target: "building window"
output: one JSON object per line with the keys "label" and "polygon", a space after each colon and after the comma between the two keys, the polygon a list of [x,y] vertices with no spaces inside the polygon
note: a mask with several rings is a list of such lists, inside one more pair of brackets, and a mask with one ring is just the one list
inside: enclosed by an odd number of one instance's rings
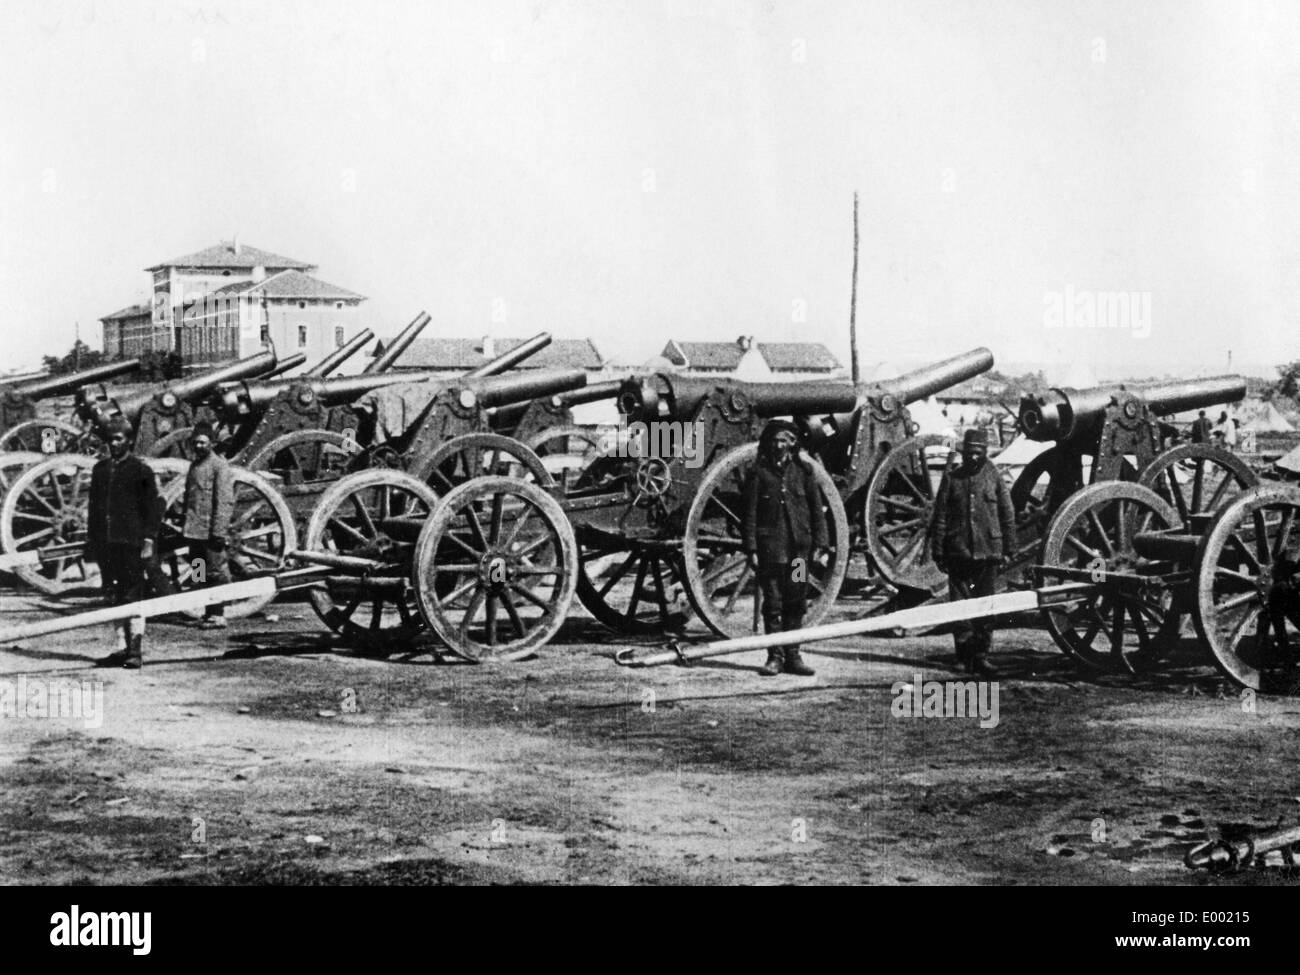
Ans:
{"label": "building window", "polygon": [[306,348],[308,341],[308,328],[304,325],[298,325],[298,346],[301,348]]}
{"label": "building window", "polygon": [[262,323],[260,330],[260,340],[263,345],[268,345],[270,342],[270,331],[268,323]]}
{"label": "building window", "polygon": [[343,326],[336,326],[334,332],[336,348],[341,348],[345,343],[345,339],[344,335],[345,331]]}

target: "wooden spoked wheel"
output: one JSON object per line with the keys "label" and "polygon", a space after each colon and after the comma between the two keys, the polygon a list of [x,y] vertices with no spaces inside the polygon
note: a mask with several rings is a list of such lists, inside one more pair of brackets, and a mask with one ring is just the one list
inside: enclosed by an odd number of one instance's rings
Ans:
{"label": "wooden spoked wheel", "polygon": [[580,554],[576,593],[580,602],[596,620],[617,632],[632,635],[682,630],[691,614],[680,550],[675,544],[631,542],[609,533],[583,527],[577,533]]}
{"label": "wooden spoked wheel", "polygon": [[50,458],[45,455],[29,451],[18,451],[7,453],[0,453],[0,498],[24,471]]}
{"label": "wooden spoked wheel", "polygon": [[598,432],[577,426],[567,426],[547,430],[533,436],[525,444],[540,457],[549,475],[563,489],[575,483],[594,460],[606,450],[606,440]]}
{"label": "wooden spoked wheel", "polygon": [[1259,478],[1243,460],[1225,449],[1206,444],[1185,444],[1160,453],[1139,475],[1138,483],[1150,488],[1174,506],[1183,526],[1191,527],[1193,516],[1209,515],[1259,483]]}
{"label": "wooden spoked wheel", "polygon": [[[232,471],[234,501],[230,523],[224,538],[230,581],[237,582],[274,572],[282,567],[288,554],[297,548],[297,534],[291,510],[276,489],[263,476],[235,466]],[[199,553],[191,551],[183,535],[185,479],[178,476],[162,492],[164,513],[158,548],[161,567],[174,589],[187,592],[211,583]],[[242,618],[260,610],[275,598],[272,594],[225,604],[225,615],[230,618]],[[185,611],[190,617],[199,618],[205,613],[202,609]]]}
{"label": "wooden spoked wheel", "polygon": [[354,646],[371,653],[406,645],[424,629],[409,579],[414,546],[437,501],[437,494],[424,482],[399,470],[375,469],[348,475],[325,489],[313,511],[305,533],[306,550],[371,559],[380,563],[380,568],[363,575],[340,570],[309,591],[311,604],[324,623]]}
{"label": "wooden spoked wheel", "polygon": [[559,503],[538,486],[512,477],[486,476],[462,484],[441,499],[417,543],[412,574],[420,615],[452,652],[471,660],[514,660],[533,654],[557,634],[567,615],[575,591],[578,557],[573,530]]}
{"label": "wooden spoked wheel", "polygon": [[89,456],[101,456],[106,450],[102,440],[92,431],[65,420],[53,418],[38,418],[16,424],[0,435],[0,451],[37,453],[49,457],[60,454],[83,454]]}
{"label": "wooden spoked wheel", "polygon": [[1300,529],[1296,526],[1300,509],[1300,490],[1288,485],[1270,485],[1252,488],[1222,509],[1202,539],[1197,555],[1195,622],[1199,636],[1209,648],[1221,673],[1241,686],[1264,692],[1294,691],[1294,669],[1300,644]]}
{"label": "wooden spoked wheel", "polygon": [[[188,461],[194,459],[191,443],[193,432],[193,426],[184,426],[176,429],[155,441],[147,452],[147,457],[179,459]],[[221,423],[216,425],[216,440],[214,444],[214,451],[224,457],[230,457],[236,450],[238,428]]]}
{"label": "wooden spoked wheel", "polygon": [[[709,466],[688,512],[683,545],[683,557],[688,596],[698,616],[716,633],[725,637],[746,635],[762,631],[761,604],[757,584],[742,547],[741,527],[744,510],[743,487],[757,460],[757,444],[749,444],[732,449]],[[848,517],[832,479],[820,464],[814,462],[811,468],[821,493],[831,556],[825,566],[812,561],[807,565],[808,603],[803,625],[812,626],[822,620],[833,604],[845,576],[850,555]]]}
{"label": "wooden spoked wheel", "polygon": [[99,566],[85,560],[84,543],[87,535],[90,479],[97,458],[68,453],[45,460],[26,470],[12,484],[0,504],[0,548],[6,554],[36,551],[55,546],[68,546],[67,554],[37,566],[16,567],[12,572],[26,584],[46,594],[55,595],[100,587]]}
{"label": "wooden spoked wheel", "polygon": [[274,438],[247,459],[246,465],[249,469],[276,475],[287,489],[336,481],[347,473],[363,451],[355,439],[333,431],[315,429],[296,431]]}
{"label": "wooden spoked wheel", "polygon": [[[1085,487],[1062,504],[1049,526],[1040,557],[1045,585],[1105,578],[1095,594],[1068,609],[1055,609],[1045,612],[1046,625],[1058,646],[1068,655],[1086,665],[1099,670],[1115,669],[1136,672],[1150,668],[1168,649],[1170,636],[1177,633],[1178,615],[1171,590],[1152,578],[1157,567],[1136,553],[1132,539],[1140,532],[1164,531],[1180,524],[1174,507],[1147,488],[1128,482],[1107,482]],[[1122,573],[1123,579],[1112,579],[1099,573]]]}
{"label": "wooden spoked wheel", "polygon": [[533,482],[547,489],[554,483],[541,459],[527,446],[509,437],[490,433],[472,433],[451,438],[437,448],[433,453],[413,466],[411,473],[428,484],[441,495],[469,481],[482,477],[509,477]]}
{"label": "wooden spoked wheel", "polygon": [[926,456],[926,447],[944,444],[943,437],[928,436],[909,439],[891,448],[872,474],[863,502],[864,544],[873,566],[884,580],[895,587],[931,591],[942,585],[945,575],[932,560],[929,543],[929,527],[942,470],[931,471]]}

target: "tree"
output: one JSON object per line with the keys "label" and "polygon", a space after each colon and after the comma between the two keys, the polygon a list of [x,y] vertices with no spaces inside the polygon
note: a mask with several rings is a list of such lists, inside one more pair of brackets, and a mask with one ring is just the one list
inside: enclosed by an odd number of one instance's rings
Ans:
{"label": "tree", "polygon": [[1279,375],[1279,379],[1275,387],[1277,392],[1285,396],[1295,398],[1300,391],[1300,359],[1276,366]]}
{"label": "tree", "polygon": [[62,357],[52,356],[44,356],[42,360],[44,369],[54,375],[65,374],[99,365],[106,361],[104,355],[101,351],[92,349],[79,339],[67,354]]}

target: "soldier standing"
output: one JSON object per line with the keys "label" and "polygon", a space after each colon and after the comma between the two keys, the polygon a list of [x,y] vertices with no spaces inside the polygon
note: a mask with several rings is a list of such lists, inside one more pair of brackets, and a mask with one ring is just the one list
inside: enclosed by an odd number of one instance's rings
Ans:
{"label": "soldier standing", "polygon": [[[213,450],[214,431],[209,423],[201,422],[195,425],[191,438],[193,458],[185,483],[182,534],[192,559],[200,560],[206,585],[227,584],[230,580],[227,564],[226,538],[233,509],[233,478],[227,461]],[[207,606],[204,620],[198,625],[205,629],[225,628],[227,624],[221,603]]]}
{"label": "soldier standing", "polygon": [[[987,460],[987,440],[983,430],[967,430],[963,438],[961,466],[944,474],[936,496],[931,532],[931,552],[937,566],[948,575],[950,599],[956,600],[993,595],[998,566],[1005,564],[1015,547],[1015,518],[1009,490],[994,465]],[[991,627],[985,620],[958,624],[954,631],[957,664],[973,673],[996,677],[996,671],[986,658],[991,646]]]}
{"label": "soldier standing", "polygon": [[[112,605],[122,605],[141,601],[145,596],[146,566],[153,558],[161,520],[161,504],[155,475],[150,467],[131,453],[133,431],[129,422],[120,416],[114,416],[104,426],[110,455],[96,463],[92,470],[89,500],[86,558],[99,565],[104,588]],[[130,669],[142,668],[143,618],[121,622],[116,652],[96,662],[98,666],[120,666]]]}
{"label": "soldier standing", "polygon": [[[742,543],[750,565],[756,572],[766,633],[785,632],[802,628],[807,601],[807,579],[814,557],[821,561],[827,549],[827,530],[820,492],[809,461],[797,456],[798,429],[789,421],[775,420],[768,423],[761,434],[758,447],[758,462],[748,476],[744,488],[745,507],[742,528]],[[815,672],[802,661],[798,645],[771,649],[760,673],[768,677],[781,673],[812,677]]]}

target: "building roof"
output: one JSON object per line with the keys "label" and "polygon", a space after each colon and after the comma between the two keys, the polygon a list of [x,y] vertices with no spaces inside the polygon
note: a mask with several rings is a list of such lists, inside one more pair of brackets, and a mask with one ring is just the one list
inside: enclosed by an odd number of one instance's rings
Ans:
{"label": "building roof", "polygon": [[142,303],[128,306],[109,315],[100,318],[100,322],[105,322],[142,317],[148,317],[151,313],[151,306],[147,303]]}
{"label": "building roof", "polygon": [[671,338],[661,354],[673,364],[687,368],[723,371],[732,371],[738,367],[745,353],[737,342],[680,342]]}
{"label": "building roof", "polygon": [[[415,340],[402,354],[397,361],[397,368],[456,371],[468,371],[484,364],[490,357],[484,354],[484,340],[480,338],[439,338]],[[605,363],[590,339],[554,339],[551,344],[524,361],[516,368],[579,368],[593,371],[602,368]],[[515,338],[500,338],[493,342],[493,355],[500,355],[527,340]],[[382,342],[375,346],[374,355],[382,354],[388,343]]]}
{"label": "building roof", "polygon": [[758,344],[759,352],[770,369],[784,371],[830,371],[840,368],[841,364],[824,344],[812,342],[795,342],[773,343],[763,342]]}
{"label": "building roof", "polygon": [[295,299],[326,300],[366,300],[363,296],[326,282],[297,270],[284,270],[270,276],[259,282],[247,281],[235,282],[216,289],[212,294],[229,295],[242,295],[290,300]]}
{"label": "building roof", "polygon": [[157,264],[144,270],[150,271],[173,267],[194,267],[251,269],[260,266],[270,269],[293,269],[314,270],[315,265],[282,256],[247,245],[224,241],[202,250]]}

